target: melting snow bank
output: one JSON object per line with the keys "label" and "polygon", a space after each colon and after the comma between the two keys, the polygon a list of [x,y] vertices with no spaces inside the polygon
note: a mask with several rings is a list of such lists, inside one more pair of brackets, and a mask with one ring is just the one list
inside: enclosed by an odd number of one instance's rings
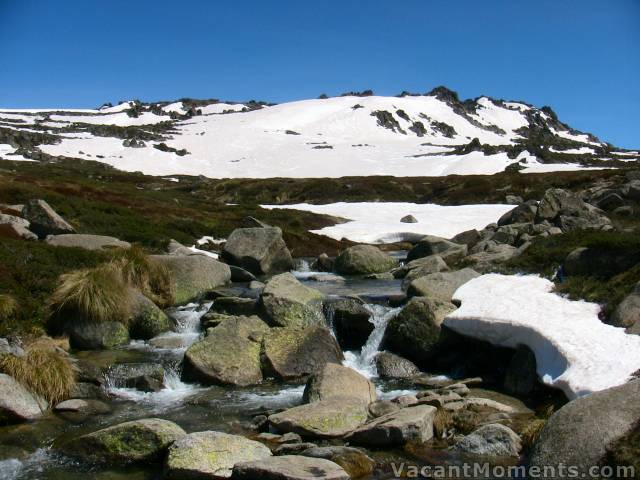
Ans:
{"label": "melting snow bank", "polygon": [[571,399],[625,383],[640,367],[640,336],[626,334],[623,329],[603,324],[598,317],[600,306],[582,301],[571,301],[552,292],[553,283],[537,276],[508,276],[496,274],[489,274],[475,278],[458,289],[452,298],[461,302],[462,306],[444,320],[445,325],[461,334],[501,346],[514,348],[523,343],[535,353],[538,375],[545,384],[561,389]]}
{"label": "melting snow bank", "polygon": [[[362,243],[391,243],[399,241],[416,241],[426,235],[433,235],[449,238],[470,229],[482,229],[487,225],[496,221],[505,213],[514,208],[514,205],[490,204],[478,205],[444,206],[433,204],[420,204],[400,202],[340,202],[324,205],[314,205],[306,203],[287,205],[262,205],[262,208],[271,209],[280,208],[300,210],[340,217],[351,220],[345,223],[323,228],[312,232],[339,240],[343,238]],[[404,223],[399,220],[408,214],[416,217],[417,223]]]}

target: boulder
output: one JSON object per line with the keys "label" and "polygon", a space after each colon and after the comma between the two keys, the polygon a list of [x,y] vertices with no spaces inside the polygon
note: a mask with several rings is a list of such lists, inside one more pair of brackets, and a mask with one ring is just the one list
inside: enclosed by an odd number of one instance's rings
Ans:
{"label": "boulder", "polygon": [[111,365],[107,372],[107,376],[110,380],[111,386],[122,388],[133,388],[141,391],[150,392],[156,392],[162,389],[164,381],[164,367],[158,363],[145,363],[123,363]]}
{"label": "boulder", "polygon": [[529,223],[535,220],[538,207],[537,202],[533,201],[529,201],[529,202],[521,204],[503,215],[497,222],[498,226],[507,225],[517,223]]}
{"label": "boulder", "polygon": [[370,322],[371,312],[366,308],[362,300],[355,298],[335,298],[329,297],[324,301],[323,306],[324,314],[335,333],[342,350],[359,350],[366,342],[374,328],[374,324]]}
{"label": "boulder", "polygon": [[235,435],[212,431],[203,431],[186,435],[178,439],[170,447],[166,462],[166,470],[167,478],[176,480],[191,479],[221,479],[231,477],[233,466],[241,462],[262,461],[271,457],[271,451],[261,443]]}
{"label": "boulder", "polygon": [[321,308],[321,301],[324,296],[321,292],[303,285],[290,273],[284,273],[273,277],[267,282],[259,300],[271,326],[284,327],[302,327],[308,325],[325,323]]}
{"label": "boulder", "polygon": [[255,275],[248,271],[240,267],[234,265],[230,265],[231,277],[231,282],[248,282],[255,281],[256,279]]}
{"label": "boulder", "polygon": [[46,237],[46,243],[53,246],[64,247],[71,247],[82,248],[88,250],[100,250],[116,248],[130,248],[131,244],[128,242],[122,241],[114,237],[97,235],[81,234],[62,234],[58,235],[50,235]]}
{"label": "boulder", "polygon": [[269,423],[279,431],[298,433],[304,437],[319,438],[337,438],[342,437],[365,423],[368,417],[367,406],[362,401],[348,397],[333,397],[327,400],[323,400],[291,408],[282,412],[269,416]]}
{"label": "boulder", "polygon": [[172,322],[166,314],[149,299],[140,292],[136,291],[131,294],[132,300],[131,318],[129,322],[129,333],[131,338],[147,340],[159,335],[164,332],[170,331],[172,327]]}
{"label": "boulder", "polygon": [[400,220],[401,223],[418,223],[418,220],[412,215],[407,215],[403,217]]}
{"label": "boulder", "polygon": [[74,228],[52,209],[50,205],[45,201],[40,199],[32,199],[25,204],[23,210],[23,217],[30,222],[30,230],[37,234],[39,238],[44,238],[48,235],[54,235],[74,232]]}
{"label": "boulder", "polygon": [[175,304],[183,304],[201,298],[208,292],[229,282],[231,277],[229,266],[210,257],[202,255],[179,256],[169,255],[154,255],[150,258],[166,267],[169,271],[175,292]]}
{"label": "boulder", "polygon": [[182,378],[211,384],[245,386],[257,384],[262,381],[262,374],[260,356],[262,338],[269,329],[267,325],[257,317],[231,317],[209,331],[206,337],[190,346],[185,353]]}
{"label": "boulder", "polygon": [[420,371],[416,365],[411,361],[389,352],[381,352],[376,355],[375,361],[376,365],[377,373],[380,378],[386,379],[409,378],[419,373]]}
{"label": "boulder", "polygon": [[91,350],[110,349],[129,342],[129,333],[127,328],[122,323],[113,321],[103,322],[71,322],[65,322],[63,329],[67,335],[68,333],[71,347],[80,350]]}
{"label": "boulder", "polygon": [[99,400],[89,399],[69,399],[71,400],[66,400],[56,405],[53,410],[62,413],[77,413],[87,415],[107,414],[111,412],[111,408],[105,403]]}
{"label": "boulder", "polygon": [[507,393],[517,396],[524,397],[530,394],[536,386],[538,378],[536,367],[536,360],[535,355],[528,347],[521,345],[516,350],[507,368],[504,383],[504,388]]}
{"label": "boulder", "polygon": [[444,302],[451,302],[453,295],[458,288],[474,278],[481,275],[474,270],[469,268],[465,268],[460,270],[448,272],[440,272],[427,275],[414,280],[409,286],[406,293],[411,297],[416,296],[426,297]]}
{"label": "boulder", "polygon": [[349,397],[362,402],[367,405],[377,399],[375,387],[371,381],[354,370],[350,368],[334,363],[327,363],[323,368],[309,378],[304,391],[303,397],[303,401],[310,403],[329,399],[337,397]]}
{"label": "boulder", "polygon": [[0,338],[0,356],[5,355],[11,355],[15,356],[20,357],[24,356],[25,352],[18,342],[11,341],[5,338]]}
{"label": "boulder", "polygon": [[332,461],[342,467],[351,478],[359,478],[372,473],[375,463],[368,455],[361,450],[357,448],[342,446],[328,446],[326,447],[315,447],[307,449],[301,452],[300,455],[315,458],[321,458]]}
{"label": "boulder", "polygon": [[323,253],[317,257],[311,266],[312,270],[323,272],[330,272],[334,270],[334,259],[330,258],[326,253]]}
{"label": "boulder", "polygon": [[293,455],[284,455],[251,462],[238,463],[233,467],[232,480],[254,480],[258,479],[265,480],[349,480],[349,475],[344,469],[334,462],[321,458],[315,458]]}
{"label": "boulder", "polygon": [[345,249],[336,259],[334,265],[335,270],[339,273],[353,275],[361,274],[382,273],[390,270],[397,266],[397,260],[383,252],[377,247],[370,245],[356,245]]}
{"label": "boulder", "polygon": [[626,296],[618,306],[611,316],[610,321],[611,324],[618,327],[629,328],[635,325],[640,325],[640,282],[639,282],[632,293]]}
{"label": "boulder", "polygon": [[428,235],[422,238],[407,254],[407,261],[411,261],[420,258],[426,257],[432,255],[440,255],[445,261],[454,262],[467,255],[467,246],[465,245],[454,243],[451,241],[440,237]]}
{"label": "boulder", "polygon": [[157,418],[149,418],[119,424],[88,434],[76,438],[62,445],[62,449],[65,453],[92,461],[115,463],[124,463],[137,462],[144,463],[161,461],[167,449],[174,442],[187,434],[175,423]]}
{"label": "boulder", "polygon": [[253,228],[242,228],[234,230],[228,238],[221,254],[221,259],[228,263],[242,268],[256,275],[272,274],[289,271],[293,268],[293,259],[282,237],[282,229],[275,227],[257,227]]}
{"label": "boulder", "polygon": [[0,236],[12,238],[20,238],[26,240],[37,240],[38,236],[29,230],[30,222],[20,217],[12,215],[0,213]]}
{"label": "boulder", "polygon": [[43,411],[40,401],[23,386],[10,376],[5,374],[0,373],[0,423],[9,423],[25,421],[34,419],[42,415]]}
{"label": "boulder", "polygon": [[579,247],[572,251],[565,259],[563,263],[563,273],[568,276],[586,276],[609,277],[625,271],[633,267],[640,259],[640,254],[634,254],[623,253],[613,250],[609,251],[593,248]]}
{"label": "boulder", "polygon": [[378,400],[378,401],[371,403],[368,408],[369,413],[371,417],[376,418],[395,412],[401,409],[401,406],[397,403],[390,400]]}
{"label": "boulder", "polygon": [[546,220],[554,224],[559,227],[564,231],[568,231],[578,229],[601,229],[610,227],[611,222],[602,211],[593,206],[586,203],[574,193],[560,189],[548,189],[539,204],[536,216],[536,224]]}
{"label": "boulder", "polygon": [[615,209],[625,205],[625,200],[617,193],[612,192],[602,196],[596,203],[596,206],[602,210],[611,211],[615,210]]}
{"label": "boulder", "polygon": [[262,349],[263,369],[266,375],[272,376],[278,379],[288,381],[296,381],[305,380],[311,375],[319,371],[328,363],[340,363],[343,359],[342,352],[335,338],[327,328],[315,325],[302,328],[273,328],[264,336]]}
{"label": "boulder", "polygon": [[449,270],[449,268],[439,255],[432,255],[430,256],[414,260],[402,267],[407,271],[402,283],[402,288],[406,291],[413,280],[431,274]]}
{"label": "boulder", "polygon": [[451,242],[458,244],[462,244],[466,245],[470,249],[482,239],[482,237],[476,229],[472,229],[467,231],[462,232],[451,238]]}
{"label": "boulder", "polygon": [[418,405],[416,406],[408,407],[378,418],[362,426],[347,436],[346,440],[352,444],[381,448],[401,446],[409,442],[423,443],[433,438],[433,419],[437,409],[427,405]]}
{"label": "boulder", "polygon": [[465,258],[465,262],[470,265],[475,269],[482,271],[490,270],[493,265],[507,262],[521,253],[520,249],[508,244],[489,244],[485,250],[470,255]]}
{"label": "boulder", "polygon": [[518,205],[524,202],[522,197],[518,195],[509,194],[505,196],[505,203],[509,205]]}
{"label": "boulder", "polygon": [[601,464],[607,454],[607,447],[631,432],[640,422],[640,403],[634,400],[640,395],[640,380],[633,380],[627,384],[598,392],[579,398],[567,404],[550,417],[533,448],[529,462],[530,466],[542,468],[546,465],[557,465],[562,464],[575,466],[578,477],[589,477],[589,467]]}
{"label": "boulder", "polygon": [[252,298],[224,296],[216,298],[212,307],[211,308],[210,312],[220,313],[228,315],[243,315],[248,316],[257,313],[258,307],[258,303],[257,299]]}
{"label": "boulder", "polygon": [[459,440],[452,448],[453,451],[486,457],[487,456],[498,456],[502,457],[513,456],[518,456],[522,447],[521,441],[518,435],[508,427],[500,424],[491,424],[482,426],[468,435]]}

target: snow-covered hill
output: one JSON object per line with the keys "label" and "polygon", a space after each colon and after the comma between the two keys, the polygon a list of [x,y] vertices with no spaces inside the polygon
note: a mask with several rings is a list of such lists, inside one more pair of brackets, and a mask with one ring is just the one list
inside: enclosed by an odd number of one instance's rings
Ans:
{"label": "snow-covered hill", "polygon": [[154,175],[203,175],[214,178],[235,177],[259,178],[272,177],[329,177],[383,175],[408,176],[439,176],[453,174],[494,174],[511,165],[525,172],[538,172],[614,166],[640,159],[639,153],[619,150],[591,135],[576,131],[559,121],[550,108],[539,109],[521,102],[506,102],[485,97],[461,102],[453,91],[440,87],[427,94],[386,97],[370,95],[351,95],[270,105],[253,102],[244,104],[185,100],[171,103],[145,104],[130,102],[94,110],[0,110],[0,158],[45,160],[57,156],[97,160],[127,171],[139,171]]}

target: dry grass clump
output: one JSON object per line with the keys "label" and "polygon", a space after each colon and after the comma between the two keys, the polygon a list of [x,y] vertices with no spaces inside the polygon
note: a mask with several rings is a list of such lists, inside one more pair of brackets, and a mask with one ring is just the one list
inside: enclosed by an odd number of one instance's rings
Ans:
{"label": "dry grass clump", "polygon": [[17,312],[18,308],[18,304],[14,297],[10,295],[6,294],[0,294],[0,321],[8,319],[14,316]]}
{"label": "dry grass clump", "polygon": [[433,421],[433,425],[434,431],[436,438],[442,438],[446,435],[446,430],[452,426],[453,420],[451,413],[443,408],[438,408],[434,416]]}
{"label": "dry grass clump", "polygon": [[520,435],[522,442],[523,446],[528,449],[532,448],[535,443],[539,437],[542,430],[546,423],[546,419],[536,418],[525,427],[522,431]]}
{"label": "dry grass clump", "polygon": [[58,347],[56,341],[47,337],[43,337],[28,342],[24,349],[26,355],[19,357],[8,355],[0,356],[0,371],[9,375],[33,393],[45,399],[50,405],[54,405],[68,398],[76,382],[77,367],[67,353]]}

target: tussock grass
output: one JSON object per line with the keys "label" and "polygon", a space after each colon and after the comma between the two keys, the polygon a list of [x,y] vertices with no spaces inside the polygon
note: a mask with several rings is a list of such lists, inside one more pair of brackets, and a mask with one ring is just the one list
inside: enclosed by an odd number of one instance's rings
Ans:
{"label": "tussock grass", "polygon": [[3,321],[12,317],[17,313],[18,309],[18,303],[12,295],[4,294],[0,294],[0,321]]}
{"label": "tussock grass", "polygon": [[33,393],[45,399],[50,405],[54,405],[68,398],[76,382],[77,368],[73,361],[65,351],[58,347],[59,342],[47,337],[42,337],[28,342],[25,348],[25,355],[21,357],[10,355],[0,356],[0,370],[12,377]]}
{"label": "tussock grass", "polygon": [[547,419],[536,418],[525,427],[520,434],[523,446],[528,449],[531,449],[534,445],[539,437],[542,430],[546,424]]}
{"label": "tussock grass", "polygon": [[453,420],[452,416],[450,412],[442,408],[438,408],[434,416],[433,421],[433,425],[434,431],[436,438],[442,438],[446,435],[446,430],[452,426]]}

